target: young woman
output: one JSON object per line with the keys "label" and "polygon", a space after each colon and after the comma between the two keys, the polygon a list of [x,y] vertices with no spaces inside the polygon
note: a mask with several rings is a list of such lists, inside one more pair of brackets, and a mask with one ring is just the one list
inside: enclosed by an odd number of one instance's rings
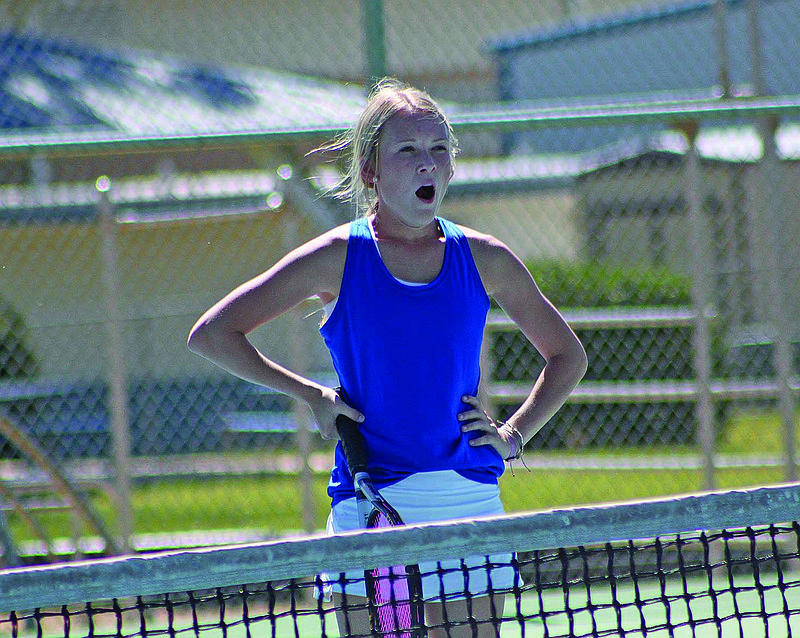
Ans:
{"label": "young woman", "polygon": [[[365,438],[372,479],[408,523],[503,513],[497,484],[506,460],[519,456],[523,446],[561,406],[585,372],[587,359],[581,344],[555,308],[544,298],[522,262],[498,239],[441,219],[437,214],[454,170],[456,141],[446,116],[426,93],[386,79],[377,86],[353,129],[342,139],[324,148],[350,153],[349,172],[338,193],[359,203],[363,214],[352,223],[333,229],[290,252],[270,269],[230,293],[201,317],[189,335],[189,348],[242,378],[278,390],[309,404],[323,438],[336,438],[335,418],[341,413],[357,421]],[[481,343],[490,297],[496,301],[547,361],[524,404],[503,424],[494,423],[477,400]],[[329,349],[344,394],[320,385],[276,364],[252,346],[246,334],[315,295],[326,305],[320,332]],[[337,532],[358,528],[353,483],[338,445],[328,491],[333,503],[328,529]],[[462,574],[449,573],[445,591],[456,596],[447,602],[446,610],[432,603],[425,608],[428,625],[468,619]],[[478,619],[502,612],[502,599],[489,600],[485,571],[477,570],[470,578],[472,615]],[[491,574],[493,587],[512,586],[514,575],[509,567]],[[366,611],[349,621],[355,633],[370,633]],[[422,582],[426,598],[440,593],[436,574]],[[493,625],[479,624],[479,635],[494,635]],[[348,601],[365,592],[348,588]],[[469,624],[449,631],[472,634]]]}

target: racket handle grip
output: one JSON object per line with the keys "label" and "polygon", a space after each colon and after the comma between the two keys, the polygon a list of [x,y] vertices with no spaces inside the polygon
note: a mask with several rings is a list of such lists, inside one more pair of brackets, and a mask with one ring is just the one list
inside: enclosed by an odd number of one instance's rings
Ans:
{"label": "racket handle grip", "polygon": [[339,436],[347,464],[352,477],[361,472],[367,472],[367,459],[364,439],[358,428],[357,423],[345,415],[341,414],[337,416],[336,425]]}

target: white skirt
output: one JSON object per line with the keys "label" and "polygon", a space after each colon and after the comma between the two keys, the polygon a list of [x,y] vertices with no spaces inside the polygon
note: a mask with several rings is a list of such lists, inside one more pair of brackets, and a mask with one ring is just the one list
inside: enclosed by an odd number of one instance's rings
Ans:
{"label": "white skirt", "polygon": [[[478,483],[450,470],[414,474],[396,483],[381,489],[381,493],[398,512],[407,524],[441,521],[453,519],[500,515],[504,513],[498,485]],[[466,590],[472,595],[486,595],[490,591],[489,578],[492,590],[507,589],[521,585],[521,579],[511,563],[512,553],[485,556],[469,556],[462,561],[458,559],[419,563],[422,575],[423,595],[426,600],[442,598],[442,588],[447,599],[464,598]],[[340,502],[333,508],[327,522],[327,532],[330,534],[360,529],[355,497]],[[322,580],[328,583],[326,594],[332,591],[354,595],[366,596],[363,572],[347,572],[342,582],[338,574],[324,574]],[[445,571],[442,576],[437,570]]]}

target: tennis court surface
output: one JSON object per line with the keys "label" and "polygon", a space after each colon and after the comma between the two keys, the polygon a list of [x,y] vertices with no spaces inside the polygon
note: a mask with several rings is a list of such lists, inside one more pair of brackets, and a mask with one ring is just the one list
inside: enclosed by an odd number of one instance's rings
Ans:
{"label": "tennis court surface", "polygon": [[[273,542],[0,571],[0,636],[293,636],[340,636],[333,602],[314,596],[323,581],[317,576],[382,566],[515,552],[512,563],[519,576],[516,586],[504,592],[504,614],[449,622],[445,628],[452,636],[484,622],[493,625],[501,636],[549,637],[586,636],[800,636],[800,484],[671,498],[667,500],[584,507],[339,535],[277,540]],[[490,571],[499,565],[487,563],[475,569]],[[412,632],[393,632],[390,636],[410,636]],[[458,570],[469,580],[471,571],[465,568]]]}

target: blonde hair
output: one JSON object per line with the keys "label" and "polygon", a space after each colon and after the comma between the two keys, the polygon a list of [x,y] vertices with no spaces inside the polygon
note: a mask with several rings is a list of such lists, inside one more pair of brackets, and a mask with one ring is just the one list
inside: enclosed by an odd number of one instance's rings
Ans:
{"label": "blonde hair", "polygon": [[458,143],[449,120],[436,102],[426,92],[403,83],[393,78],[383,78],[370,92],[367,105],[351,128],[333,141],[315,150],[315,152],[338,152],[347,158],[347,170],[342,179],[330,191],[336,198],[353,203],[358,214],[364,216],[370,213],[374,204],[373,183],[368,183],[364,176],[370,171],[374,173],[381,130],[386,121],[398,112],[421,113],[446,124],[451,156],[454,161],[458,151]]}

